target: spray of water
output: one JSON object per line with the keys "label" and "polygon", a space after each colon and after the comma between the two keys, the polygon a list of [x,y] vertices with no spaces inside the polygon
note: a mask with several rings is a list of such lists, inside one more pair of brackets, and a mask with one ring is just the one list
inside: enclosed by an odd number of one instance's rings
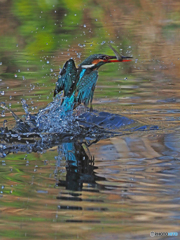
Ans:
{"label": "spray of water", "polygon": [[[33,115],[29,112],[29,108],[27,104],[25,99],[21,99],[21,103],[25,113],[25,120],[20,119],[17,115],[2,102],[0,105],[4,110],[11,112],[11,113],[14,118],[16,122],[16,125],[13,130],[17,132],[25,133],[26,132],[32,132],[59,133],[69,132],[67,133],[78,131],[79,125],[78,121],[76,121],[78,117],[77,116],[77,111],[73,111],[73,104],[67,99],[63,99],[63,94],[61,93],[57,95],[56,96],[52,102],[48,104],[45,108],[41,109],[38,113]],[[61,104],[62,102],[63,101],[67,104]]]}

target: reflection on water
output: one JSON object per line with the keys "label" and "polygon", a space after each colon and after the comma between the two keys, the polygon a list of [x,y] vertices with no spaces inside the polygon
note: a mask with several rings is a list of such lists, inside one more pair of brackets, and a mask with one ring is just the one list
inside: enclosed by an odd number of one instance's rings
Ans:
{"label": "reflection on water", "polygon": [[[179,141],[179,134],[156,134],[151,131],[142,133],[137,131],[130,135],[118,136],[108,139],[101,140],[97,143],[90,146],[76,141],[63,143],[44,152],[43,150],[35,153],[11,154],[1,160],[1,218],[4,222],[1,226],[1,235],[11,237],[19,231],[18,237],[33,239],[38,237],[48,239],[53,233],[53,238],[86,238],[101,239],[107,237],[115,238],[134,239],[135,235],[140,239],[149,239],[149,231],[179,231],[179,180],[178,176],[180,172],[179,155],[180,150],[177,141]],[[7,224],[11,227],[11,233],[7,232],[6,228]],[[18,147],[14,146],[14,152]]]}
{"label": "reflection on water", "polygon": [[[90,152],[86,153],[87,150],[88,152],[88,148],[86,148],[86,152],[83,145],[78,143],[72,143],[65,143],[58,147],[59,156],[61,157],[63,153],[66,161],[66,181],[60,180],[57,185],[59,186],[63,186],[68,190],[76,191],[80,191],[85,190],[83,187],[84,184],[88,184],[93,188],[97,188],[97,186],[96,181],[105,180],[105,178],[96,176],[94,171],[97,167],[94,166],[94,157],[90,156]],[[57,198],[60,199],[62,198]]]}
{"label": "reflection on water", "polygon": [[[5,122],[0,137],[1,171],[0,178],[1,218],[3,223],[0,227],[0,236],[12,239],[16,238],[43,239],[77,239],[149,239],[150,231],[165,232],[179,231],[179,173],[180,169],[179,162],[179,120],[178,101],[170,101],[160,92],[157,98],[151,97],[149,92],[144,92],[144,96],[137,98],[131,98],[123,99],[124,108],[118,100],[102,100],[99,109],[104,107],[105,111],[86,112],[77,117],[79,134],[74,135],[78,130],[57,133],[23,132],[24,121],[17,121],[11,133]],[[6,112],[4,119],[10,119]],[[148,89],[152,93],[154,88]],[[143,100],[148,96],[148,101]],[[143,92],[143,86],[139,92]]]}
{"label": "reflection on water", "polygon": [[[180,2],[175,0],[167,1],[103,1],[59,0],[46,1],[0,0],[0,100],[19,117],[15,120],[7,109],[0,110],[0,166],[0,239],[104,239],[151,239],[149,231],[164,232],[179,232],[180,216],[179,205],[180,193],[179,189],[180,163],[179,131],[180,119],[180,86],[179,82],[180,68],[179,28],[180,24],[179,12]],[[113,41],[116,49],[125,55],[134,55],[134,61],[129,65],[115,64],[101,67],[94,100],[94,112],[80,112],[77,119],[73,119],[71,128],[58,134],[58,123],[55,133],[38,132],[34,123],[37,112],[52,101],[53,92],[59,69],[71,56],[78,64],[91,54],[98,53],[113,54],[107,45],[107,41]],[[175,239],[175,237],[156,237],[156,239]],[[25,112],[21,109],[22,100]],[[32,118],[27,118],[27,112]]]}

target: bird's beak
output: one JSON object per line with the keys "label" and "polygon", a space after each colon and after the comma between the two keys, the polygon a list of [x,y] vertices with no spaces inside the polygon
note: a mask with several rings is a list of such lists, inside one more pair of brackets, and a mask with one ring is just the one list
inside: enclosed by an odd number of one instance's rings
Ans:
{"label": "bird's beak", "polygon": [[110,57],[106,60],[104,60],[108,63],[115,62],[126,62],[133,61],[130,59],[128,59],[133,57],[123,56],[118,57],[116,56],[108,56]]}

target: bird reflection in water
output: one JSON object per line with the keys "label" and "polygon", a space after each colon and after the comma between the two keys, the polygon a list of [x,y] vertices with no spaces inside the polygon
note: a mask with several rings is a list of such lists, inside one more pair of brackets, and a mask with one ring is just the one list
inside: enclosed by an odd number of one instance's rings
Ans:
{"label": "bird reflection in water", "polygon": [[[57,185],[66,187],[66,189],[74,191],[78,191],[85,190],[83,187],[83,183],[87,183],[94,189],[100,188],[96,182],[97,181],[101,181],[106,179],[104,178],[96,175],[95,171],[94,170],[98,168],[94,165],[94,158],[90,153],[88,147],[84,144],[76,142],[70,142],[68,143],[64,143],[60,146],[59,147],[59,154],[64,155],[66,162],[66,179],[65,181],[61,180],[60,179]],[[86,189],[86,191],[88,191],[88,189]],[[96,190],[91,190],[94,191]]]}
{"label": "bird reflection in water", "polygon": [[[56,197],[60,202],[58,206],[59,210],[78,210],[83,211],[81,210],[90,211],[105,211],[109,210],[105,207],[100,206],[96,206],[97,203],[103,203],[105,200],[97,198],[90,198],[88,197],[82,198],[82,194],[81,191],[96,192],[100,190],[104,189],[104,186],[97,183],[97,181],[102,181],[107,180],[103,177],[97,176],[95,170],[97,168],[94,164],[95,159],[91,155],[86,145],[81,143],[75,142],[70,142],[68,143],[63,143],[59,148],[59,154],[64,155],[66,162],[66,180],[59,180],[57,186],[66,188],[66,190],[70,190],[69,192],[65,191],[64,193],[61,191],[60,195]],[[67,219],[66,222],[80,223],[99,223],[102,221],[95,219],[83,219],[81,215],[81,217],[77,219],[71,218]],[[95,206],[88,207],[90,206],[79,206],[78,202],[82,202],[80,201],[87,202],[94,202]],[[88,187],[85,187],[84,184],[87,184]],[[62,203],[65,201],[65,204]]]}
{"label": "bird reflection in water", "polygon": [[[59,180],[57,185],[66,187],[66,189],[75,191],[79,191],[83,190],[83,182],[91,185],[91,189],[100,189],[104,187],[99,185],[95,182],[105,180],[105,178],[96,175],[95,170],[97,168],[94,164],[95,160],[93,156],[92,157],[89,151],[89,146],[101,139],[95,139],[90,143],[86,143],[85,141],[77,140],[73,143],[69,138],[65,140],[68,142],[63,142],[62,136],[58,138],[58,135],[54,135],[51,139],[50,136],[45,136],[40,139],[36,139],[34,135],[30,138],[24,138],[18,139],[18,135],[16,138],[4,138],[0,147],[0,157],[5,157],[9,154],[16,152],[16,153],[21,152],[31,153],[32,152],[43,152],[48,149],[58,146],[58,157],[59,161],[66,160],[66,181]],[[58,162],[57,165],[58,168]],[[88,191],[88,189],[85,190]]]}

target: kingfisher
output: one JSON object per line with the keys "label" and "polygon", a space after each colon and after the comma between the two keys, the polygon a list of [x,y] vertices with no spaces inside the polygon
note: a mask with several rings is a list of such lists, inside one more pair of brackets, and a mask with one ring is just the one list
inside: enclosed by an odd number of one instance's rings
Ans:
{"label": "kingfisher", "polygon": [[132,57],[120,55],[111,45],[110,47],[114,52],[116,56],[111,56],[103,54],[94,54],[85,59],[76,69],[75,63],[73,59],[69,59],[64,65],[59,75],[54,92],[54,98],[62,89],[64,92],[64,97],[65,101],[62,101],[62,105],[70,106],[67,110],[71,108],[75,109],[78,105],[82,103],[86,106],[90,103],[90,110],[92,110],[92,102],[95,88],[98,77],[98,68],[107,63],[118,62],[130,62]]}

